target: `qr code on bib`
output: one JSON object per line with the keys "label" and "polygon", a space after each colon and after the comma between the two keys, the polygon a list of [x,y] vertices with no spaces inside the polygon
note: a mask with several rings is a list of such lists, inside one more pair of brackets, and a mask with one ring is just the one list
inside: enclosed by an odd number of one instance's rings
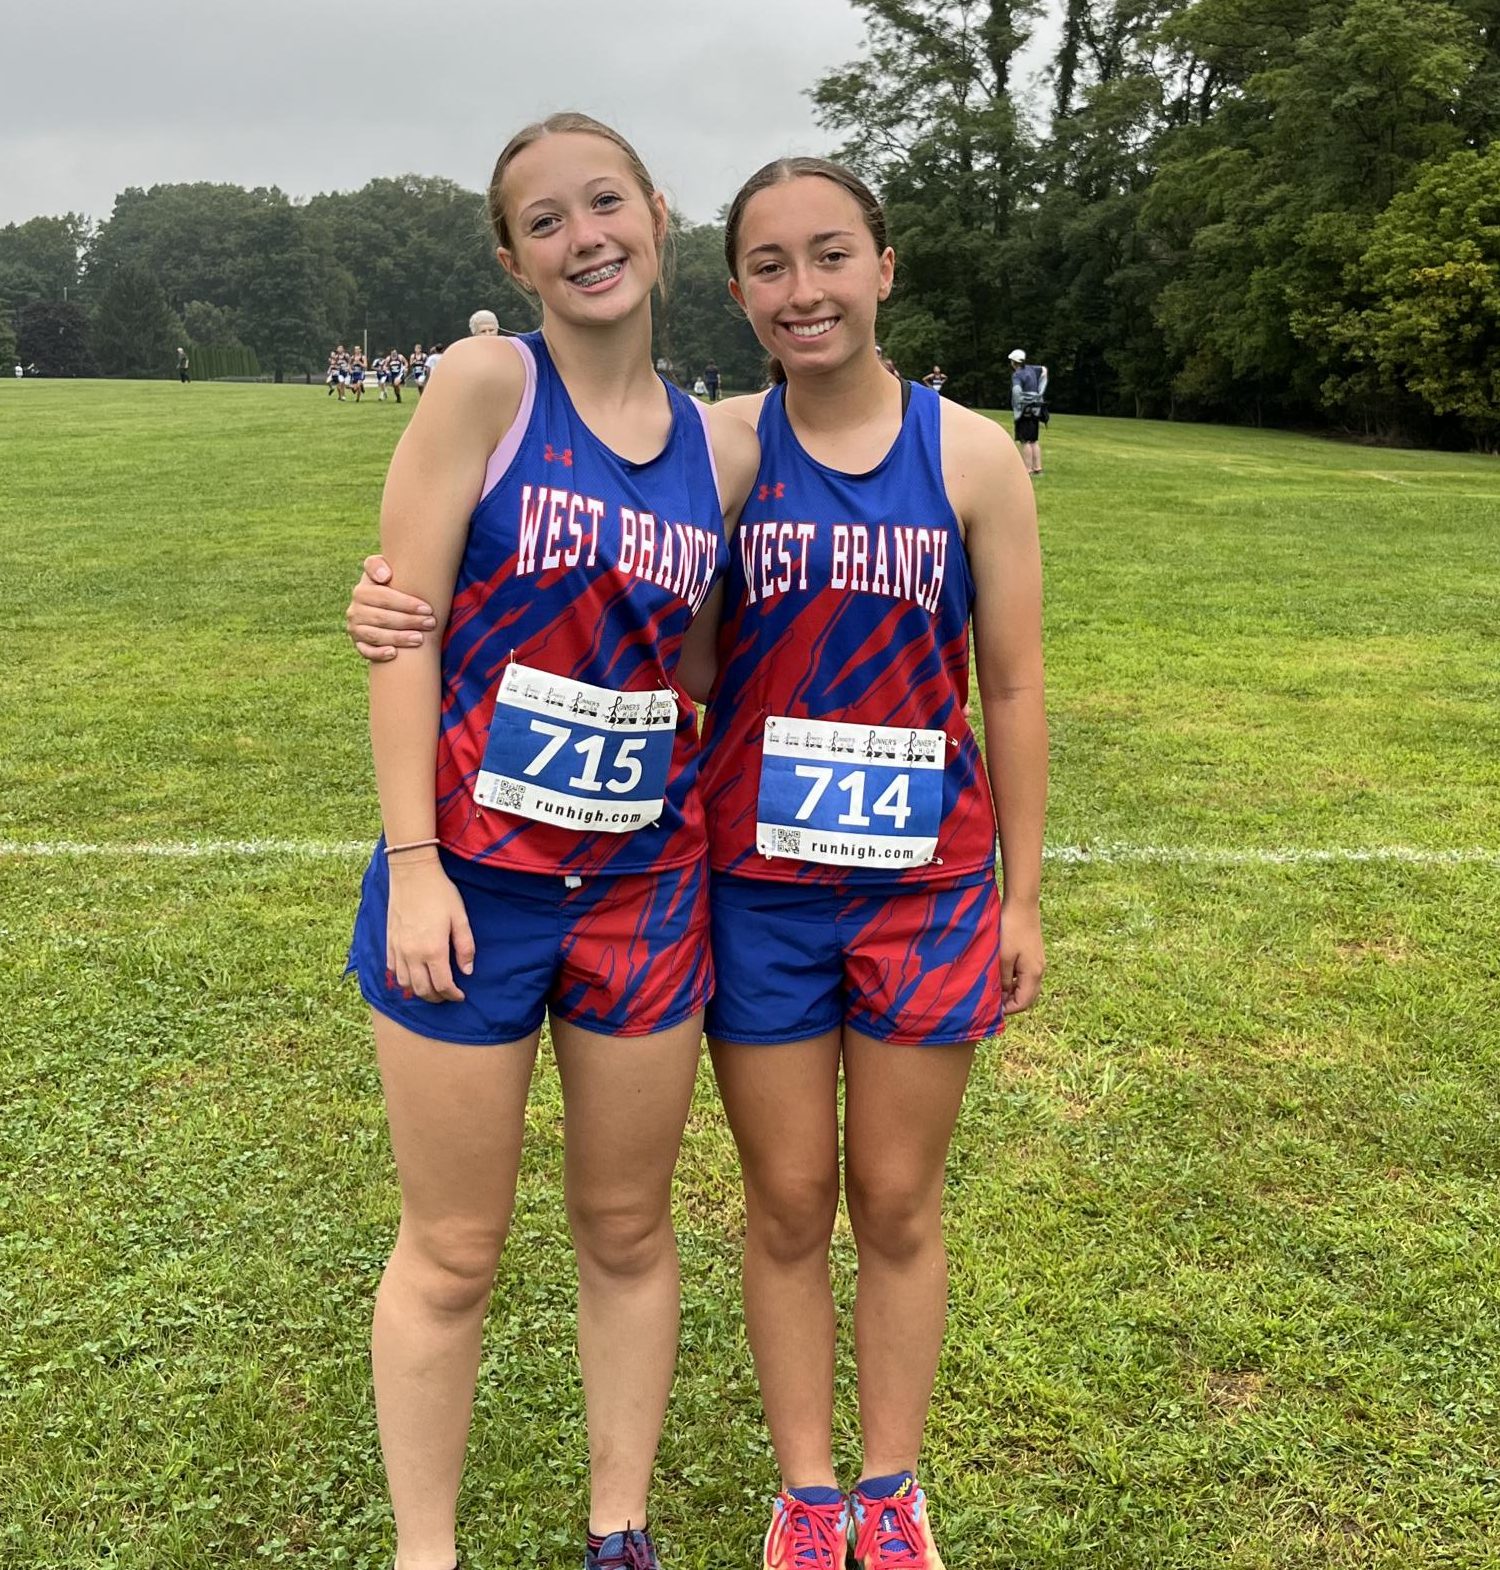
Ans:
{"label": "qr code on bib", "polygon": [[802,840],[801,831],[776,825],[774,829],[774,845],[776,854],[796,855],[800,853]]}
{"label": "qr code on bib", "polygon": [[494,805],[503,810],[519,808],[525,801],[525,788],[522,784],[512,781],[503,781],[496,786]]}

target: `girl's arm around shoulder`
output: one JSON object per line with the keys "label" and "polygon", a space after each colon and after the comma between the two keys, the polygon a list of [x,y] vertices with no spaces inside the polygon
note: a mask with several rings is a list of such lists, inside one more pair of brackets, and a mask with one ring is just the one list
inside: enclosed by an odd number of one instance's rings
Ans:
{"label": "girl's arm around shoulder", "polygon": [[966,550],[975,584],[973,624],[977,676],[984,724],[986,759],[997,814],[1003,880],[1002,961],[1007,1013],[1021,1012],[1036,999],[1045,965],[1040,922],[1040,886],[1047,777],[1047,742],[1042,655],[1042,573],[1033,486],[1011,440],[995,422],[962,407],[943,406],[943,468],[949,496],[964,527]]}
{"label": "girl's arm around shoulder", "polygon": [[[400,648],[422,646],[437,626],[424,579],[445,579],[450,591],[471,512],[479,497],[488,458],[517,417],[526,382],[520,353],[504,339],[484,337],[463,340],[444,356],[448,371],[417,404],[413,417],[399,444],[388,474],[381,520],[383,554],[368,556],[345,613],[347,631],[358,652],[373,663],[394,660]],[[399,590],[392,586],[394,551],[405,551]]]}

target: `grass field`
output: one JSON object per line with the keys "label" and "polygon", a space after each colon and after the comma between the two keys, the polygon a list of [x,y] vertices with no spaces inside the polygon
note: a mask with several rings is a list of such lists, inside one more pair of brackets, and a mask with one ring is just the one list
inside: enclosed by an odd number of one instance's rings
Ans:
{"label": "grass field", "polygon": [[[1500,653],[1500,464],[1488,459],[1359,449],[1274,433],[1057,418],[1041,483],[1054,758],[1046,908],[1051,969],[1044,1004],[981,1054],[950,1162],[952,1321],[924,1471],[950,1570],[1500,1566]],[[339,628],[354,563],[372,541],[383,468],[408,407],[332,405],[316,387],[0,384],[0,940],[0,1564],[160,1570],[235,1564],[387,1566],[392,1544],[366,1375],[368,1310],[397,1214],[367,1022],[340,968],[375,805],[364,734],[363,678]],[[554,1072],[543,1063],[512,1244],[495,1291],[462,1516],[466,1565],[575,1567],[585,1478]],[[679,1174],[685,1342],[653,1511],[673,1570],[752,1567],[774,1477],[737,1310],[738,1197],[733,1152],[705,1070]],[[841,1362],[840,1457],[857,1463],[848,1348]],[[838,1291],[851,1295],[853,1254],[840,1228]]]}

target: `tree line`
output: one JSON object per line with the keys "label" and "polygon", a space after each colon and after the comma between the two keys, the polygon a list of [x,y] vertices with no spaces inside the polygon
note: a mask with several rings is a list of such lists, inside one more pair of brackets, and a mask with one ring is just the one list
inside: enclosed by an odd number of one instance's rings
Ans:
{"label": "tree line", "polygon": [[[537,324],[536,308],[511,284],[494,257],[482,196],[446,179],[409,176],[373,180],[361,189],[296,202],[280,191],[201,182],[128,189],[117,197],[110,218],[95,226],[79,214],[34,219],[0,229],[0,361],[13,356],[49,375],[163,376],[174,374],[176,346],[197,345],[199,365],[242,348],[274,380],[321,373],[334,342],[368,342],[371,352],[449,341],[466,333],[468,317],[481,306],[493,309],[506,330],[523,331]],[[753,336],[726,296],[720,226],[674,223],[675,272],[657,318],[657,353],[686,375],[716,358],[729,385],[756,386],[761,364]]]}
{"label": "tree line", "polygon": [[[952,394],[983,407],[1008,403],[1007,350],[1019,346],[1051,366],[1051,402],[1067,411],[1347,427],[1379,437],[1500,447],[1500,0],[1064,0],[1061,33],[1038,96],[1024,94],[1015,69],[1044,0],[850,0],[868,25],[862,57],[823,76],[810,90],[820,122],[885,198],[899,279],[880,326],[886,349],[909,376],[941,362]],[[332,341],[368,338],[372,350],[460,336],[471,310],[487,304],[510,330],[533,326],[533,310],[495,264],[481,196],[444,179],[406,176],[297,202],[278,190],[201,183],[126,190],[97,227],[75,214],[0,228],[0,348],[65,374],[168,374],[174,342],[247,349],[275,377],[320,371]],[[677,273],[657,320],[657,352],[687,377],[714,358],[730,388],[759,385],[763,364],[748,329],[725,296],[721,225],[676,223]]]}
{"label": "tree line", "polygon": [[869,25],[863,58],[820,79],[812,94],[823,126],[845,139],[841,153],[884,193],[901,276],[881,331],[903,371],[942,361],[956,395],[986,405],[1003,402],[1005,352],[1022,346],[1051,366],[1050,400],[1059,408],[1105,413],[1341,426],[1376,436],[1497,448],[1500,431],[1500,0],[1065,0],[1060,38],[1046,74],[1047,105],[1019,103],[1014,71],[1041,0],[854,0]]}

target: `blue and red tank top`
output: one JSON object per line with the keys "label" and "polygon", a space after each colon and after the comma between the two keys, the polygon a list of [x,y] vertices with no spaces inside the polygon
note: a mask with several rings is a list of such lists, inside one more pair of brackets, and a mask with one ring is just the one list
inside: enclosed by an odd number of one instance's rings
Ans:
{"label": "blue and red tank top", "polygon": [[[993,875],[997,828],[987,775],[967,714],[970,670],[969,624],[975,591],[960,528],[941,475],[940,395],[913,384],[895,443],[875,470],[852,476],[819,463],[802,448],[786,417],[784,385],[767,392],[758,421],[761,466],[730,548],[717,682],[705,718],[702,784],[713,869],[742,876],[832,886],[943,886]],[[921,865],[891,864],[880,847],[915,832],[919,789],[927,795],[936,852]],[[803,858],[821,834],[827,838],[870,853],[868,864],[832,865]],[[782,770],[785,828],[766,824],[769,792],[761,777],[774,764]],[[912,760],[925,745],[927,772],[914,771]]]}
{"label": "blue and red tank top", "polygon": [[[526,369],[525,391],[513,426],[488,463],[483,493],[472,514],[442,647],[442,694],[436,782],[438,835],[444,847],[474,862],[538,873],[640,873],[686,865],[705,854],[706,830],[696,782],[699,757],[695,708],[672,682],[684,634],[724,568],[725,538],[714,463],[701,404],[668,383],[672,425],[664,450],[646,463],[623,459],[594,436],[580,419],[539,331],[513,339]],[[654,766],[661,777],[656,820],[627,833],[568,826],[596,822]],[[505,810],[533,782],[565,821],[540,821]],[[609,733],[610,711],[625,710],[627,730]],[[629,730],[630,716],[657,733]]]}

